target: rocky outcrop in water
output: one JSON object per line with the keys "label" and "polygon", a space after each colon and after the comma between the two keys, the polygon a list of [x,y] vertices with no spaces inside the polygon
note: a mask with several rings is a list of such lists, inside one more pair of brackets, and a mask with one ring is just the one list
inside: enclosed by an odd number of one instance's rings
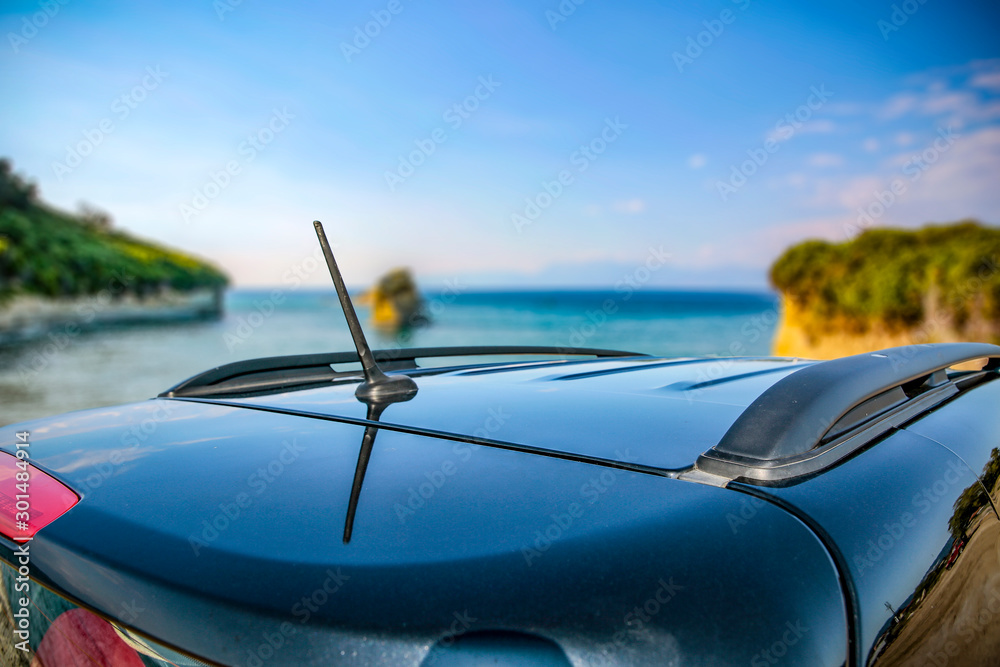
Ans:
{"label": "rocky outcrop in water", "polygon": [[370,306],[372,322],[378,328],[384,331],[394,332],[428,323],[428,319],[424,310],[424,301],[410,272],[404,268],[397,268],[384,275],[371,290],[360,297],[359,304]]}

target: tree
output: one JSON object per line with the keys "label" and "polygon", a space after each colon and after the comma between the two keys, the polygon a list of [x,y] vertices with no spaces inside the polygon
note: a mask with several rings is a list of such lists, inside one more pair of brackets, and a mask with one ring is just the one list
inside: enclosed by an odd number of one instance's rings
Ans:
{"label": "tree", "polygon": [[37,199],[37,190],[34,184],[25,182],[21,177],[13,172],[12,163],[8,158],[0,158],[0,213],[8,207],[26,211]]}

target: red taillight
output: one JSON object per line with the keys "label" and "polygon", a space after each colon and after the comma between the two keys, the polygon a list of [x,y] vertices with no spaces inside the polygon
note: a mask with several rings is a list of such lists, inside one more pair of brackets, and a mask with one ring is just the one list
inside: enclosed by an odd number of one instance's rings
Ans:
{"label": "red taillight", "polygon": [[54,521],[80,501],[77,494],[51,476],[28,463],[6,452],[0,452],[0,534],[19,542],[24,542],[32,538],[38,531]]}

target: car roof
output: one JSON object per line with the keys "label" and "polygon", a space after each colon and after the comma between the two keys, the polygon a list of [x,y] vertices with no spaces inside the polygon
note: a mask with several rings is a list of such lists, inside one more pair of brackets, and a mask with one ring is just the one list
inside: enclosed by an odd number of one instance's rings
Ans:
{"label": "car roof", "polygon": [[[717,443],[740,415],[761,393],[785,376],[813,362],[785,359],[669,359],[639,358],[528,362],[441,370],[417,378],[419,392],[411,399],[387,406],[377,422],[404,430],[519,446],[527,450],[672,471],[690,467],[699,455]],[[355,397],[355,382],[253,396],[197,399],[270,411],[359,422],[367,418],[367,406]]]}
{"label": "car roof", "polygon": [[[976,342],[900,347],[823,362],[776,358],[699,358],[665,359],[597,350],[574,350],[571,355],[597,355],[596,359],[565,358],[533,361],[480,362],[468,366],[420,367],[415,362],[427,356],[454,356],[471,348],[397,351],[394,372],[378,388],[405,387],[403,391],[377,399],[367,394],[373,383],[342,367],[350,355],[279,358],[241,362],[214,369],[167,391],[161,396],[209,401],[259,410],[372,425],[599,463],[679,474],[694,469],[702,482],[721,484],[734,479],[776,482],[817,472],[975,384],[995,378],[1000,367],[1000,347]],[[987,361],[978,372],[952,372],[956,365],[981,358]],[[480,347],[482,356],[497,351]]]}

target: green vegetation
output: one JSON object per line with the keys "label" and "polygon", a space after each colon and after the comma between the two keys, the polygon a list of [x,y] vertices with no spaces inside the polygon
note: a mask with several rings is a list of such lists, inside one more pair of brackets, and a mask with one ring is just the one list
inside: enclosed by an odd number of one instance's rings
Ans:
{"label": "green vegetation", "polygon": [[0,298],[19,293],[29,293],[52,297],[94,294],[113,286],[117,293],[126,292],[142,296],[159,292],[164,287],[184,292],[203,287],[224,287],[229,280],[219,269],[183,254],[133,237],[124,232],[112,229],[108,215],[86,209],[77,216],[52,209],[38,201],[34,187],[13,173],[9,160],[0,159]]}
{"label": "green vegetation", "polygon": [[952,318],[959,328],[972,317],[1000,325],[1000,229],[984,226],[973,220],[946,225],[932,225],[916,230],[882,228],[868,230],[853,240],[837,244],[815,240],[803,242],[787,250],[772,267],[770,277],[775,287],[804,310],[811,321],[832,321],[862,332],[876,322],[897,330],[919,325],[928,315],[929,307]]}

